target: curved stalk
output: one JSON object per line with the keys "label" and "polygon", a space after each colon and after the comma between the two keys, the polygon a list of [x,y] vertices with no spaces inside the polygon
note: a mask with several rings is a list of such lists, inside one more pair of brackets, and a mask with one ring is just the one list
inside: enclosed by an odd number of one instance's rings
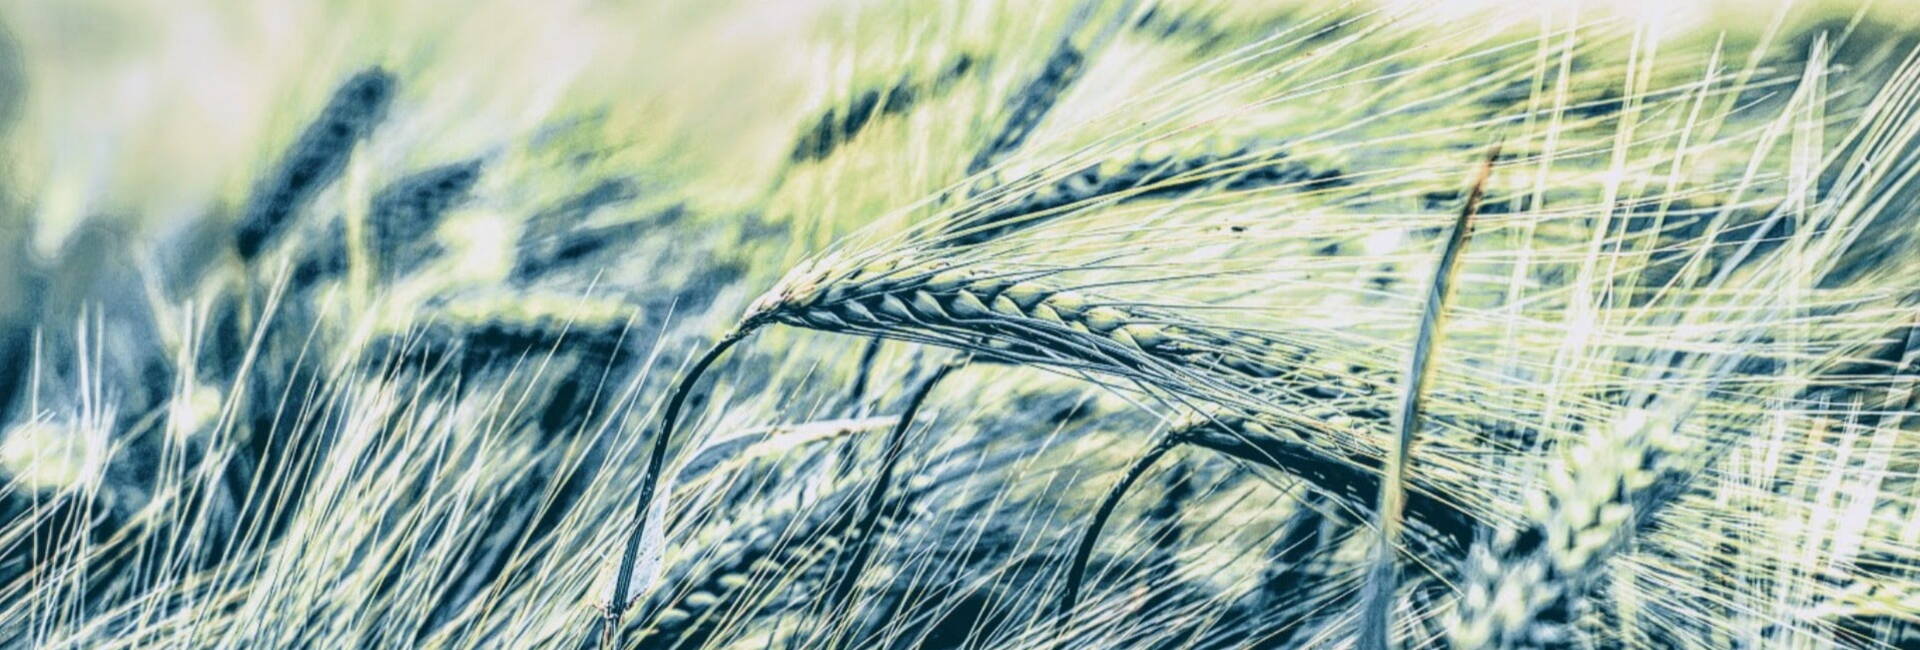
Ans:
{"label": "curved stalk", "polygon": [[1402,395],[1392,421],[1398,433],[1387,455],[1388,462],[1375,513],[1378,531],[1371,564],[1363,585],[1358,646],[1361,650],[1387,650],[1391,647],[1392,607],[1398,582],[1397,547],[1403,522],[1411,451],[1419,428],[1420,403],[1424,386],[1431,370],[1431,362],[1461,254],[1467,244],[1484,189],[1501,148],[1496,144],[1475,174],[1468,196],[1445,244],[1427,293],[1422,315],[1402,382]]}
{"label": "curved stalk", "polygon": [[[863,503],[861,517],[854,531],[850,560],[830,590],[828,613],[836,612],[849,600],[869,560],[892,480],[893,475],[903,454],[906,435],[918,411],[933,388],[949,374],[966,363],[965,359],[957,359],[943,364],[915,388],[888,439],[879,473]],[[851,637],[843,635],[835,647],[844,648]]]}
{"label": "curved stalk", "polygon": [[628,537],[616,575],[611,598],[603,612],[600,623],[600,643],[603,648],[614,647],[624,612],[638,594],[633,593],[634,572],[645,536],[655,492],[663,470],[668,449],[679,415],[698,380],[721,355],[752,332],[755,326],[747,325],[733,330],[716,342],[689,370],[677,383],[667,403],[650,455],[647,470],[643,477]]}
{"label": "curved stalk", "polygon": [[1067,573],[1067,582],[1058,605],[1057,632],[1063,636],[1070,625],[1073,610],[1077,603],[1087,564],[1101,531],[1120,500],[1135,482],[1161,457],[1177,444],[1178,438],[1172,434],[1163,437],[1134,463],[1108,493],[1080,538]]}

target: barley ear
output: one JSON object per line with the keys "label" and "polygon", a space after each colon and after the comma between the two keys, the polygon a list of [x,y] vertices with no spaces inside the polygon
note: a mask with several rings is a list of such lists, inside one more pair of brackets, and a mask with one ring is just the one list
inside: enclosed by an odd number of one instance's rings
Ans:
{"label": "barley ear", "polygon": [[293,218],[321,192],[342,175],[355,148],[384,118],[397,86],[394,76],[378,66],[358,72],[340,85],[318,117],[306,127],[270,175],[260,180],[247,201],[245,212],[236,228],[234,244],[241,260],[252,261],[285,233]]}

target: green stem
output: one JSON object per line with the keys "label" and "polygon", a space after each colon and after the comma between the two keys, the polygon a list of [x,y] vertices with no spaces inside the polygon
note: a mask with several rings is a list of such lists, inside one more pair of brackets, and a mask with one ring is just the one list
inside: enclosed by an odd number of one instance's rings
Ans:
{"label": "green stem", "polygon": [[631,578],[646,531],[648,516],[663,469],[672,434],[683,406],[697,381],[724,352],[751,333],[753,326],[745,326],[731,331],[714,344],[676,385],[668,401],[651,452],[646,472],[643,477],[638,501],[635,505],[631,530],[618,567],[612,597],[603,615],[601,634],[602,647],[611,647],[617,638],[622,616],[635,595],[631,593]]}
{"label": "green stem", "polygon": [[1087,564],[1102,529],[1123,496],[1138,479],[1162,456],[1173,448],[1178,442],[1176,436],[1169,435],[1164,437],[1137,460],[1110,491],[1099,507],[1093,519],[1083,533],[1076,548],[1067,573],[1067,582],[1058,605],[1057,633],[1064,636],[1070,625],[1073,611],[1077,604]]}
{"label": "green stem", "polygon": [[1443,324],[1444,309],[1450,297],[1459,258],[1468,241],[1473,219],[1483,195],[1484,188],[1501,148],[1496,144],[1475,175],[1470,192],[1443,249],[1427,293],[1422,316],[1402,383],[1402,395],[1393,419],[1398,434],[1387,456],[1388,462],[1375,513],[1379,528],[1372,563],[1362,588],[1363,603],[1359,623],[1358,650],[1388,650],[1391,646],[1392,608],[1398,580],[1395,548],[1400,535],[1411,451],[1418,431],[1420,404],[1438,334]]}
{"label": "green stem", "polygon": [[[877,534],[877,525],[885,509],[887,495],[895,470],[904,451],[906,434],[919,409],[933,388],[950,373],[964,364],[965,360],[955,360],[943,364],[915,389],[895,426],[889,435],[879,473],[864,502],[861,519],[854,531],[852,553],[848,564],[831,591],[828,612],[835,612],[850,598],[867,563],[874,545],[873,537]],[[836,647],[844,648],[851,636],[842,636]]]}

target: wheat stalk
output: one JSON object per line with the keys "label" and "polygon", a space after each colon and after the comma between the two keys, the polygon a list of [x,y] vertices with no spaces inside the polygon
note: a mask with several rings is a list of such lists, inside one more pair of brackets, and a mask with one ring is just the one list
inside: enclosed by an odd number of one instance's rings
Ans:
{"label": "wheat stalk", "polygon": [[[850,556],[830,585],[825,611],[837,618],[843,617],[841,610],[846,606],[865,571],[873,549],[883,514],[889,509],[888,492],[892,485],[894,473],[904,452],[905,437],[915,415],[935,386],[950,373],[964,365],[964,359],[957,359],[942,364],[912,390],[898,422],[888,436],[879,470],[865,499],[861,504],[862,510],[859,521],[850,534],[853,538]],[[851,641],[851,635],[841,635],[840,647]],[[830,631],[833,626],[823,626],[823,632]]]}
{"label": "wheat stalk", "polygon": [[1057,628],[1062,636],[1070,628],[1087,566],[1102,529],[1123,496],[1147,470],[1178,443],[1176,435],[1168,435],[1154,442],[1125,472],[1109,491],[1080,537],[1066,571],[1066,581],[1057,606]]}
{"label": "wheat stalk", "polygon": [[[643,571],[654,570],[643,565],[642,554],[648,544],[648,534],[662,536],[664,523],[654,519],[664,517],[666,503],[655,505],[655,491],[665,464],[671,433],[686,400],[700,376],[731,347],[745,337],[746,331],[736,330],[725,335],[702,355],[680,379],[668,400],[648,458],[626,541],[615,576],[612,589],[599,623],[601,647],[612,648],[625,611],[649,581]],[[659,553],[664,541],[662,537],[651,544],[656,547],[650,553]]]}
{"label": "wheat stalk", "polygon": [[1398,433],[1386,458],[1385,481],[1375,513],[1378,531],[1371,564],[1363,589],[1358,646],[1364,650],[1386,650],[1391,644],[1393,602],[1396,595],[1398,563],[1396,557],[1407,478],[1416,435],[1421,425],[1420,405],[1423,389],[1431,373],[1430,364],[1456,277],[1460,256],[1470,238],[1472,223],[1501,147],[1495,145],[1471,182],[1468,195],[1436,265],[1401,385],[1401,398],[1392,418]]}
{"label": "wheat stalk", "polygon": [[[1067,570],[1066,582],[1057,607],[1058,624],[1063,631],[1070,623],[1088,562],[1100,534],[1119,501],[1144,472],[1175,446],[1189,444],[1278,470],[1307,482],[1315,493],[1334,497],[1354,519],[1364,521],[1370,508],[1378,504],[1382,479],[1367,469],[1378,468],[1375,462],[1358,459],[1339,460],[1309,445],[1288,439],[1257,420],[1222,412],[1191,417],[1155,442],[1131,464],[1101,502],[1079,540]],[[1420,535],[1421,547],[1444,552],[1464,548],[1477,527],[1470,515],[1423,493],[1415,493],[1406,508]]]}

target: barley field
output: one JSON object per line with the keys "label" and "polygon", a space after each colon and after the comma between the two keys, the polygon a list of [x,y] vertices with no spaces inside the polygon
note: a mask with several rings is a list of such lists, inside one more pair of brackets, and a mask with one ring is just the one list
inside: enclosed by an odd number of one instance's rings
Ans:
{"label": "barley field", "polygon": [[19,649],[1346,649],[1920,649],[1920,0],[545,0],[0,0],[0,650]]}

